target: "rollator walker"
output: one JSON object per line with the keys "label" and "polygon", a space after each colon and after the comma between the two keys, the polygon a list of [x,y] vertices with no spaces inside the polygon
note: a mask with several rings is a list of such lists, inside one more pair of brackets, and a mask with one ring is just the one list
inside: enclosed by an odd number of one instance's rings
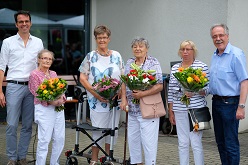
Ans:
{"label": "rollator walker", "polygon": [[[119,128],[115,127],[115,125],[116,109],[118,105],[117,98],[114,102],[113,109],[112,125],[111,128],[100,128],[91,126],[90,124],[86,122],[86,108],[82,108],[83,102],[87,101],[87,97],[86,92],[84,88],[80,86],[75,86],[76,93],[78,93],[78,106],[76,114],[76,125],[72,127],[72,129],[76,129],[76,141],[75,146],[73,151],[71,150],[66,151],[65,155],[67,156],[66,165],[78,165],[78,161],[77,157],[83,157],[87,158],[88,163],[90,164],[91,158],[91,150],[87,152],[88,149],[94,145],[96,145],[105,156],[99,159],[99,163],[106,165],[112,165],[116,163],[120,164],[129,165],[129,161],[126,161],[124,155],[124,159],[118,158],[114,158],[114,150],[113,152],[115,131]],[[103,138],[109,135],[111,136],[110,152],[108,155],[101,146],[99,146],[97,142]],[[79,133],[81,132],[84,134],[90,139],[92,143],[87,146],[82,150],[80,152],[79,147]],[[104,134],[96,140],[94,140],[90,134],[86,131],[100,131]],[[126,130],[125,132],[125,147],[126,145]],[[126,147],[123,149],[125,149],[124,154],[125,156],[126,151]],[[82,118],[82,122],[80,124],[80,122]]]}

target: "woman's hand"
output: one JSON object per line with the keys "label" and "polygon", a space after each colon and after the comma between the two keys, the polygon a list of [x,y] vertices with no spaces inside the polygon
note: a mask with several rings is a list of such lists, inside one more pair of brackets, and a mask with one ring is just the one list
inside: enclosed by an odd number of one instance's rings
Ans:
{"label": "woman's hand", "polygon": [[143,96],[143,91],[139,90],[133,90],[132,93],[133,98],[138,99],[142,98]]}
{"label": "woman's hand", "polygon": [[128,112],[128,102],[126,97],[122,97],[120,105],[120,109],[126,112]]}
{"label": "woman's hand", "polygon": [[60,96],[57,100],[47,102],[50,104],[55,106],[59,106],[65,103],[66,102],[66,98],[65,95]]}
{"label": "woman's hand", "polygon": [[128,112],[128,105],[127,100],[122,100],[120,104],[120,109],[126,112]]}
{"label": "woman's hand", "polygon": [[194,96],[195,94],[196,93],[192,92],[185,91],[184,94],[188,97],[186,98],[190,98]]}
{"label": "woman's hand", "polygon": [[172,110],[169,110],[169,120],[171,124],[176,125],[176,123],[174,113]]}
{"label": "woman's hand", "polygon": [[198,91],[200,92],[191,92],[185,91],[184,94],[188,97],[186,98],[190,98],[197,94],[202,95],[200,96],[205,96],[206,95],[206,91],[203,89],[203,90]]}
{"label": "woman's hand", "polygon": [[202,96],[205,96],[206,94],[206,90],[204,89],[201,90],[197,93]]}
{"label": "woman's hand", "polygon": [[100,102],[108,103],[110,101],[108,100],[107,100],[99,95],[96,97]]}

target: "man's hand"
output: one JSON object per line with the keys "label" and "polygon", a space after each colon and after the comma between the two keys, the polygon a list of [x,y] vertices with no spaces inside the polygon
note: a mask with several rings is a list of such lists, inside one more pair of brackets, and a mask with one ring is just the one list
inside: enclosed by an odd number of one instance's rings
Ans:
{"label": "man's hand", "polygon": [[236,114],[236,118],[237,120],[241,120],[245,118],[245,108],[242,108],[238,107]]}
{"label": "man's hand", "polygon": [[0,92],[0,103],[1,107],[5,107],[6,106],[6,102],[5,97],[3,92]]}

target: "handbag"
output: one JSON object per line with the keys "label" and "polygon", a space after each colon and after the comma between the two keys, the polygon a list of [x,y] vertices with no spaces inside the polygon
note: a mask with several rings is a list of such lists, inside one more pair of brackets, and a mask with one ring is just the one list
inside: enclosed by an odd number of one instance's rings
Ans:
{"label": "handbag", "polygon": [[207,107],[201,107],[203,108],[188,109],[188,113],[190,126],[190,131],[195,131],[206,130],[211,129],[210,120],[211,120],[211,116],[209,110],[209,108]]}
{"label": "handbag", "polygon": [[153,118],[158,118],[162,116],[165,116],[166,113],[162,98],[160,92],[152,95],[151,95],[140,98],[140,106],[142,117],[142,118],[146,119]]}

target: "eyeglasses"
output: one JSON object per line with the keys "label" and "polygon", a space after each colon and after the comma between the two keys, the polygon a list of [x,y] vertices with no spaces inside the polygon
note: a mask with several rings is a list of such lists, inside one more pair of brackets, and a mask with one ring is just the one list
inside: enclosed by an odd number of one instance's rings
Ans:
{"label": "eyeglasses", "polygon": [[106,40],[110,37],[97,37],[96,39],[101,41],[102,40]]}
{"label": "eyeglasses", "polygon": [[16,23],[23,24],[25,24],[23,23],[27,24],[31,22],[28,20],[24,21],[19,21]]}
{"label": "eyeglasses", "polygon": [[212,39],[217,39],[219,36],[219,38],[223,38],[226,34],[218,34],[220,35],[216,35],[212,36]]}
{"label": "eyeglasses", "polygon": [[40,59],[48,61],[53,61],[53,59],[51,58],[45,57],[44,57],[40,58]]}
{"label": "eyeglasses", "polygon": [[189,52],[190,50],[194,50],[192,49],[187,48],[184,48],[180,49],[180,52],[185,52],[183,51]]}

